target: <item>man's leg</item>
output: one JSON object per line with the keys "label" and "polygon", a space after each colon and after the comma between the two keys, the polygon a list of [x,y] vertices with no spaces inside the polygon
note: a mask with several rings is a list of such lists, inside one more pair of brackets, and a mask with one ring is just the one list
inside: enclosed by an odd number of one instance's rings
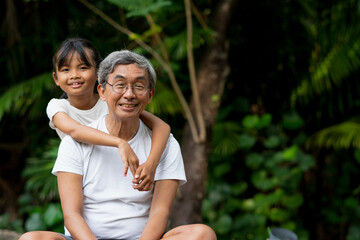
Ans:
{"label": "man's leg", "polygon": [[19,240],[67,240],[66,238],[57,233],[48,231],[34,231],[30,232],[27,232],[20,236]]}
{"label": "man's leg", "polygon": [[161,240],[185,240],[183,239],[192,240],[216,240],[217,238],[215,233],[211,228],[206,225],[202,224],[192,224],[190,225],[186,225],[180,226],[170,230],[164,234]]}

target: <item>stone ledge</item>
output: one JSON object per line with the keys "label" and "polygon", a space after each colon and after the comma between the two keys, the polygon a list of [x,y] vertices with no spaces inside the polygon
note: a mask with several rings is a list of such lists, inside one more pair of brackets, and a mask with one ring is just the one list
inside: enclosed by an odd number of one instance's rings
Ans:
{"label": "stone ledge", "polygon": [[0,240],[18,240],[18,238],[22,235],[13,231],[8,230],[0,229]]}

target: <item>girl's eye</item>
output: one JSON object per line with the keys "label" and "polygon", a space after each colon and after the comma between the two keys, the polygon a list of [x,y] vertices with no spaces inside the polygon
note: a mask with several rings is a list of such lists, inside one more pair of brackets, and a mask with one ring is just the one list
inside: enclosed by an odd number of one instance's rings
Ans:
{"label": "girl's eye", "polygon": [[81,70],[85,70],[90,68],[86,66],[85,66],[80,67]]}
{"label": "girl's eye", "polygon": [[66,72],[70,70],[67,68],[62,68],[61,67],[60,72]]}

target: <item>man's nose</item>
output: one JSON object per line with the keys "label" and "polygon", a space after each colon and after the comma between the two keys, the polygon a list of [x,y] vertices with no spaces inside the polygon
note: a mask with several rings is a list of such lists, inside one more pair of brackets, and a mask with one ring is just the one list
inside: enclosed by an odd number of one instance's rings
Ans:
{"label": "man's nose", "polygon": [[129,98],[133,98],[137,95],[135,95],[133,86],[129,85],[128,84],[126,88],[123,96]]}

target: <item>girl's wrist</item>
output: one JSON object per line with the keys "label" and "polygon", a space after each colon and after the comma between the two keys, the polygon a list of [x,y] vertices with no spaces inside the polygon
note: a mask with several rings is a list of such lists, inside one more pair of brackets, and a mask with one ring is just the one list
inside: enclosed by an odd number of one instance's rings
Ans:
{"label": "girl's wrist", "polygon": [[126,141],[120,138],[117,138],[117,145],[116,143],[117,148],[121,148],[125,143],[128,143]]}

